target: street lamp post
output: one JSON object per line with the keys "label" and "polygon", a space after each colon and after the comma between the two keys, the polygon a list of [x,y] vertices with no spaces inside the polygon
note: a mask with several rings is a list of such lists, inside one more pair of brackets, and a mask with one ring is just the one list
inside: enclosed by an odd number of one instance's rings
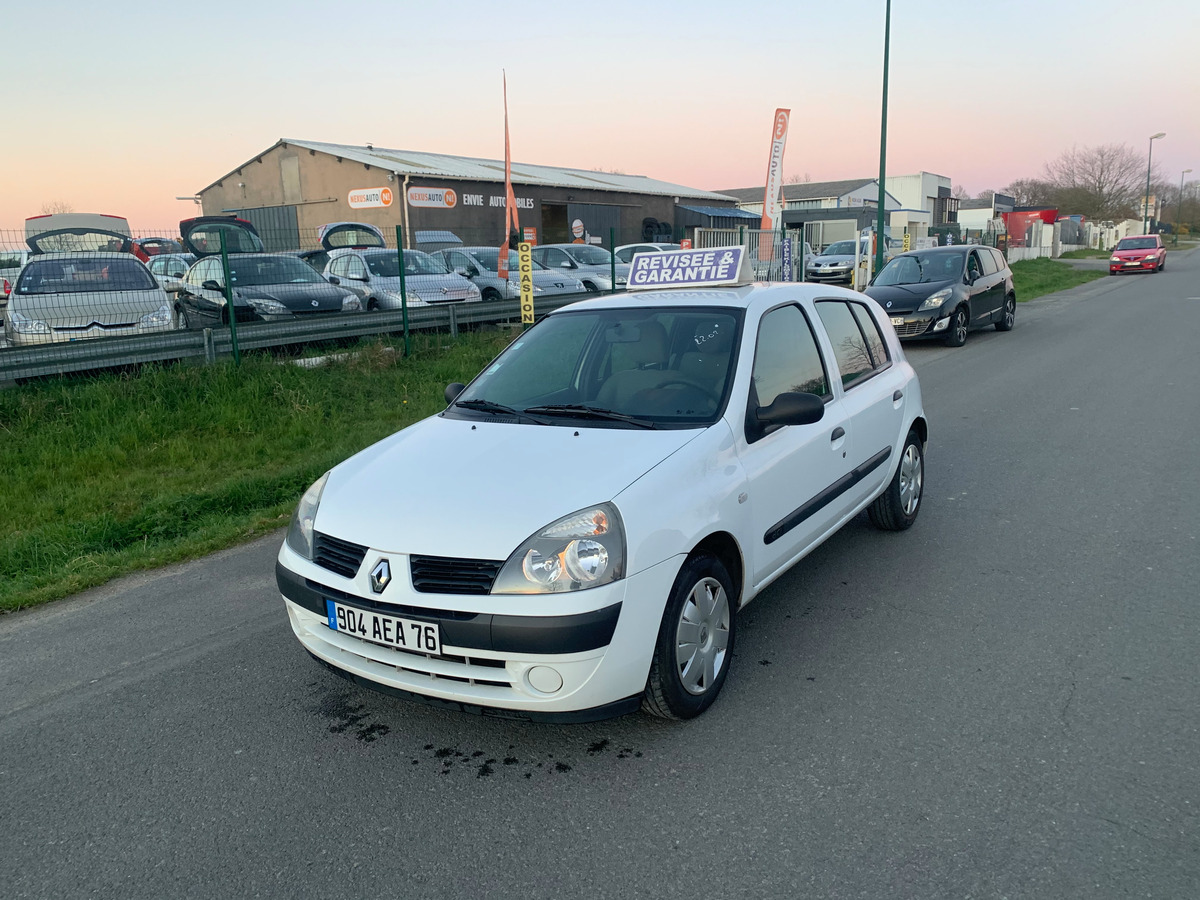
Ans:
{"label": "street lamp post", "polygon": [[1154,135],[1149,138],[1148,166],[1147,174],[1146,189],[1144,201],[1144,211],[1143,234],[1149,234],[1149,196],[1152,162],[1152,158],[1153,140],[1165,137],[1165,132],[1161,132]]}
{"label": "street lamp post", "polygon": [[886,1],[884,54],[883,63],[882,115],[881,124],[880,167],[879,173],[876,246],[874,271],[878,272],[882,267],[884,258],[885,223],[885,179],[886,167],[885,163],[886,151],[888,84],[890,28],[890,12],[891,0]]}
{"label": "street lamp post", "polygon": [[1193,170],[1189,168],[1181,171],[1180,191],[1178,195],[1173,239],[1173,245],[1177,246],[1181,219],[1184,184],[1184,176]]}

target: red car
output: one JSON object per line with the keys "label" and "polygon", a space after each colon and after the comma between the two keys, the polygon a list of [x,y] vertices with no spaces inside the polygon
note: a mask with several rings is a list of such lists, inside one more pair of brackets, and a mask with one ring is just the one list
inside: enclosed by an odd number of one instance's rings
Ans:
{"label": "red car", "polygon": [[1160,236],[1156,234],[1128,237],[1121,240],[1114,249],[1109,261],[1109,270],[1111,276],[1126,271],[1161,271],[1165,266],[1166,251]]}

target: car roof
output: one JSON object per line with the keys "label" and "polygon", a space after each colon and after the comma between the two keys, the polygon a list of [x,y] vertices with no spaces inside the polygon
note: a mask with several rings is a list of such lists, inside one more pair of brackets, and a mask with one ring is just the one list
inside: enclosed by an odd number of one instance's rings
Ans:
{"label": "car roof", "polygon": [[755,309],[766,309],[798,300],[835,299],[856,299],[863,303],[869,300],[864,294],[847,289],[823,284],[803,282],[756,282],[750,284],[688,288],[671,288],[629,291],[575,302],[550,313],[554,315],[564,311],[615,309],[635,310],[661,306]]}

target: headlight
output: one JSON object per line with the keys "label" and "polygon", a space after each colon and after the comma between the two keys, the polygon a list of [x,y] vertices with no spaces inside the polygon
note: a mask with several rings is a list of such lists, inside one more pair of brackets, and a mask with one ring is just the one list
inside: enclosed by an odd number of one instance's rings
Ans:
{"label": "headlight", "polygon": [[605,503],[565,516],[526,540],[507,560],[492,588],[492,594],[524,594],[575,591],[610,583],[623,577],[625,544],[623,525],[615,506]]}
{"label": "headlight", "polygon": [[285,315],[290,313],[290,310],[280,302],[271,299],[261,298],[247,298],[247,301],[254,310],[259,313],[265,315]]}
{"label": "headlight", "polygon": [[934,309],[939,307],[947,300],[951,297],[953,292],[951,288],[944,288],[927,297],[917,310],[924,311]]}
{"label": "headlight", "polygon": [[627,284],[627,279],[625,278],[618,277],[616,280],[616,284],[620,285]]}
{"label": "headlight", "polygon": [[354,311],[358,311],[362,309],[362,304],[357,296],[352,294],[344,297],[342,301],[342,312]]}
{"label": "headlight", "polygon": [[15,332],[21,334],[49,334],[51,330],[49,326],[43,321],[31,319],[18,312],[9,312],[9,320]]}
{"label": "headlight", "polygon": [[170,305],[164,304],[155,311],[141,317],[139,321],[141,326],[152,327],[162,327],[171,325],[173,317],[173,310]]}
{"label": "headlight", "polygon": [[322,494],[330,473],[326,473],[310,486],[303,496],[292,518],[286,538],[287,544],[297,553],[310,561],[313,556],[313,535],[315,518]]}
{"label": "headlight", "polygon": [[1147,260],[1153,260],[1157,258],[1157,254],[1153,252],[1147,254],[1144,259]]}
{"label": "headlight", "polygon": [[1113,255],[1110,260],[1112,262],[1118,262],[1118,263],[1122,261],[1120,257]]}
{"label": "headlight", "polygon": [[472,284],[468,292],[468,299],[477,299],[481,298],[481,292],[476,286]]}

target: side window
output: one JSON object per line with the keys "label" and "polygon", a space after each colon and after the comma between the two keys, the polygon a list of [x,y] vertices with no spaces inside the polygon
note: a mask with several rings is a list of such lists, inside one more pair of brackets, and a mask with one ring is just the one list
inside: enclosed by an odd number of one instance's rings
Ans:
{"label": "side window", "polygon": [[357,256],[350,256],[346,258],[346,275],[353,279],[366,280],[368,276],[366,268],[361,259]]}
{"label": "side window", "polygon": [[158,257],[154,257],[149,262],[148,267],[152,274],[161,275],[166,271],[164,269],[165,259]]}
{"label": "side window", "polygon": [[865,337],[847,303],[840,301],[820,301],[816,304],[818,313],[825,327],[834,351],[843,387],[848,388],[873,373],[874,367]]}
{"label": "side window", "polygon": [[998,270],[993,256],[990,250],[985,249],[977,251],[981,261],[983,274],[989,276],[995,274]]}
{"label": "side window", "polygon": [[338,257],[329,264],[330,274],[340,277],[344,276],[346,271],[346,257]]}
{"label": "side window", "polygon": [[979,255],[977,251],[971,251],[967,265],[967,277],[978,276],[982,274],[982,270],[979,260]]}
{"label": "side window", "polygon": [[563,251],[555,249],[549,249],[545,251],[544,264],[555,267],[562,266],[567,262],[567,256]]}
{"label": "side window", "polygon": [[851,302],[849,306],[866,338],[867,346],[871,355],[873,366],[877,370],[886,366],[890,363],[890,356],[888,352],[887,345],[879,328],[877,321],[865,304]]}
{"label": "side window", "polygon": [[447,255],[448,265],[450,269],[460,268],[470,273],[473,265],[472,261],[467,255],[460,252],[452,252]]}
{"label": "side window", "polygon": [[1002,271],[1007,268],[1007,263],[1002,253],[996,249],[991,249],[990,252],[996,262],[998,271]]}
{"label": "side window", "polygon": [[768,406],[783,392],[807,392],[823,397],[830,397],[830,389],[823,361],[810,325],[802,310],[796,306],[783,306],[764,315],[759,325],[752,378],[759,406]]}

